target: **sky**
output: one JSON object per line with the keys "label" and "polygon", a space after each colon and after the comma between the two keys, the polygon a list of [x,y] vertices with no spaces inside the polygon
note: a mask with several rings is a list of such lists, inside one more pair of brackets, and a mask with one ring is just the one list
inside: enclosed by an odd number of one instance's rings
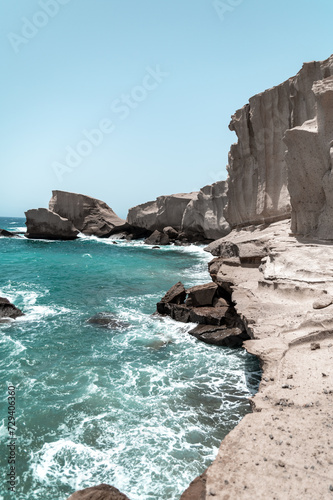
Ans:
{"label": "sky", "polygon": [[14,0],[0,0],[0,45],[1,79],[0,216],[22,217],[29,208],[47,207],[53,188],[90,195],[108,203],[119,216],[126,217],[128,208],[166,194],[195,191],[206,185],[225,178],[230,145],[238,139],[228,128],[231,115],[255,94],[280,83],[297,73],[304,62],[327,59],[333,52],[333,0]]}

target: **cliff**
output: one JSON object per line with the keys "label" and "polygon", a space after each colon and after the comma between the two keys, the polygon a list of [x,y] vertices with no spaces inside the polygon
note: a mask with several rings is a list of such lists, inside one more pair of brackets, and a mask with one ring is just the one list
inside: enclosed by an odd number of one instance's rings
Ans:
{"label": "cliff", "polygon": [[316,99],[312,91],[313,83],[333,75],[333,56],[324,61],[305,63],[298,74],[281,84],[251,98],[247,104],[233,115],[229,128],[237,133],[238,140],[237,144],[232,145],[229,153],[228,178],[228,202],[225,212],[225,216],[230,225],[234,227],[271,222],[281,219],[290,217],[291,212],[290,199],[290,187],[288,183],[288,171],[292,171],[292,166],[288,168],[285,157],[286,146],[283,140],[286,130],[300,126],[306,121],[314,118],[316,111]]}
{"label": "cliff", "polygon": [[79,232],[71,221],[45,208],[41,208],[37,209],[31,209],[25,212],[26,218],[27,231],[25,235],[28,238],[38,239],[67,240],[71,240],[76,238]]}

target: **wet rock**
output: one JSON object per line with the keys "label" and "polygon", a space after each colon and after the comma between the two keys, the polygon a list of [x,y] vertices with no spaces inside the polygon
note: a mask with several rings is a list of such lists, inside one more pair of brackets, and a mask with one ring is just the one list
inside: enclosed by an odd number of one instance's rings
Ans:
{"label": "wet rock", "polygon": [[100,485],[80,490],[72,494],[67,500],[130,500],[127,496],[123,494],[116,488],[112,486],[105,484],[100,484]]}
{"label": "wet rock", "polygon": [[228,328],[225,326],[199,325],[191,330],[189,334],[206,343],[215,345],[231,347],[241,347],[244,341],[250,338],[246,332],[238,328]]}
{"label": "wet rock", "polygon": [[100,312],[87,320],[87,323],[91,324],[98,327],[112,329],[121,329],[129,327],[130,325],[129,323],[118,319],[114,313],[108,312]]}
{"label": "wet rock", "polygon": [[13,237],[17,235],[17,233],[5,230],[6,229],[0,229],[0,236],[7,237]]}
{"label": "wet rock", "polygon": [[203,306],[212,306],[214,298],[216,294],[218,287],[215,283],[207,283],[207,284],[195,286],[190,288],[186,290],[188,297],[186,301],[186,305],[190,305],[194,307]]}
{"label": "wet rock", "polygon": [[170,288],[161,300],[160,302],[167,303],[181,304],[184,303],[186,296],[186,291],[184,285],[180,282],[178,282]]}
{"label": "wet rock", "polygon": [[208,307],[198,307],[191,309],[190,314],[190,322],[208,325],[221,325],[226,324],[226,314],[228,310],[228,307],[221,307],[217,308],[206,306]]}
{"label": "wet rock", "polygon": [[0,319],[7,318],[16,319],[16,318],[24,315],[25,314],[8,300],[8,299],[0,297]]}
{"label": "wet rock", "polygon": [[165,234],[157,230],[155,230],[145,241],[144,243],[148,245],[168,245],[170,244],[170,240],[167,234]]}

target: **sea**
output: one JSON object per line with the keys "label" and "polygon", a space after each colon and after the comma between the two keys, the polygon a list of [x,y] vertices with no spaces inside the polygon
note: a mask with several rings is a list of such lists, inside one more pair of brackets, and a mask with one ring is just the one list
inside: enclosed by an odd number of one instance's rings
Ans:
{"label": "sea", "polygon": [[[0,411],[1,467],[0,500],[64,500],[76,490],[104,483],[115,486],[132,500],[178,500],[191,481],[205,470],[215,457],[221,441],[250,410],[249,397],[257,392],[261,373],[257,359],[244,350],[206,345],[187,333],[194,325],[180,323],[154,315],[156,304],[172,285],[181,280],[187,287],[211,281],[206,265],[212,257],[199,246],[170,246],[154,249],[140,241],[131,242],[83,236],[74,241],[29,240],[22,235],[14,238],[0,238],[0,296],[7,298],[24,312],[24,316],[0,325],[0,356],[1,406]],[[10,440],[8,429],[8,387],[15,387],[15,492],[8,491]],[[90,317],[102,312],[112,313],[119,323],[109,328],[87,322]],[[15,231],[25,231],[24,218],[0,218],[0,228]]]}

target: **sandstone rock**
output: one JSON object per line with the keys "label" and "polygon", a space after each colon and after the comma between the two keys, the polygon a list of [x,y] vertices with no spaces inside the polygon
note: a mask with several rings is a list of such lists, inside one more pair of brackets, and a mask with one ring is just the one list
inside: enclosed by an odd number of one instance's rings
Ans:
{"label": "sandstone rock", "polygon": [[329,295],[326,295],[316,301],[314,301],[313,305],[313,309],[321,309],[325,308],[329,306],[333,303],[333,297]]}
{"label": "sandstone rock", "polygon": [[230,232],[230,227],[224,217],[224,210],[227,200],[227,186],[225,181],[220,181],[211,185],[203,186],[193,200],[189,202],[184,212],[181,226],[181,230],[189,236],[201,235],[205,238],[214,240],[224,236]]}
{"label": "sandstone rock", "polygon": [[14,305],[7,299],[2,297],[0,297],[0,319],[7,318],[16,319],[16,318],[24,315],[24,313]]}
{"label": "sandstone rock", "polygon": [[195,336],[197,339],[209,344],[231,347],[234,348],[243,346],[243,342],[250,339],[249,335],[245,332],[238,328],[234,328],[230,329],[225,326],[199,325],[193,329],[189,331],[189,334]]}
{"label": "sandstone rock", "polygon": [[52,192],[52,197],[49,203],[49,209],[72,222],[79,231],[87,235],[94,235],[100,237],[107,237],[114,233],[123,231],[129,228],[125,220],[119,218],[111,208],[104,202],[94,198],[80,194],[56,190]]}
{"label": "sandstone rock", "polygon": [[288,186],[291,198],[292,210],[291,230],[298,235],[317,237],[323,239],[333,239],[333,227],[332,223],[333,209],[333,177],[332,173],[333,159],[333,76],[316,82],[312,88],[316,105],[314,118],[304,122],[302,126],[296,127],[286,131],[285,139],[288,149],[286,156],[289,177]]}
{"label": "sandstone rock", "polygon": [[100,485],[80,490],[72,494],[67,500],[129,500],[127,496],[123,494],[116,488],[112,486],[105,484],[100,484]]}
{"label": "sandstone rock", "polygon": [[231,242],[226,240],[225,238],[221,238],[211,243],[206,247],[204,249],[205,251],[210,253],[214,256],[222,257],[226,258],[233,257],[238,257],[239,253],[239,251],[238,246]]}
{"label": "sandstone rock", "polygon": [[[224,211],[226,219],[232,227],[276,221],[290,216],[291,208],[288,187],[288,175],[285,157],[285,147],[283,141],[283,137],[287,129],[300,126],[307,120],[313,119],[315,115],[315,98],[311,90],[313,83],[333,75],[333,55],[327,61],[306,63],[297,75],[283,83],[251,98],[248,104],[236,112],[229,127],[237,133],[238,143],[231,146],[229,156],[228,175],[228,204]],[[300,181],[295,171],[293,177],[299,184],[298,191],[304,184],[304,176]],[[316,157],[317,143],[312,141],[308,146]],[[288,143],[295,140],[299,143],[295,133]],[[298,159],[296,164],[301,164],[302,160]],[[305,159],[306,151],[302,157]]]}
{"label": "sandstone rock", "polygon": [[160,314],[164,314],[169,316],[176,321],[187,323],[191,321],[191,308],[185,305],[186,304],[162,303],[161,302],[157,304],[157,310]]}
{"label": "sandstone rock", "polygon": [[49,210],[44,208],[37,209],[32,209],[25,212],[27,229],[26,238],[42,239],[63,240],[72,240],[76,238],[79,232],[72,222]]}
{"label": "sandstone rock", "polygon": [[163,234],[165,233],[155,230],[145,241],[144,243],[148,245],[168,245],[170,244],[170,240],[167,234]]}
{"label": "sandstone rock", "polygon": [[129,327],[130,325],[129,323],[121,320],[112,312],[100,312],[95,315],[89,318],[87,322],[96,326],[99,327],[111,329],[121,329]]}
{"label": "sandstone rock", "polygon": [[150,231],[162,231],[165,227],[170,226],[179,232],[181,226],[184,212],[189,202],[196,198],[197,193],[193,193],[183,194],[184,193],[165,196],[160,196],[154,201],[148,202],[134,207],[129,210],[127,220],[130,225],[137,227],[145,228]]}
{"label": "sandstone rock", "polygon": [[203,306],[212,306],[214,297],[215,297],[218,288],[215,283],[207,283],[207,284],[195,286],[186,290],[188,297],[186,301],[186,305],[190,305],[194,307]]}

